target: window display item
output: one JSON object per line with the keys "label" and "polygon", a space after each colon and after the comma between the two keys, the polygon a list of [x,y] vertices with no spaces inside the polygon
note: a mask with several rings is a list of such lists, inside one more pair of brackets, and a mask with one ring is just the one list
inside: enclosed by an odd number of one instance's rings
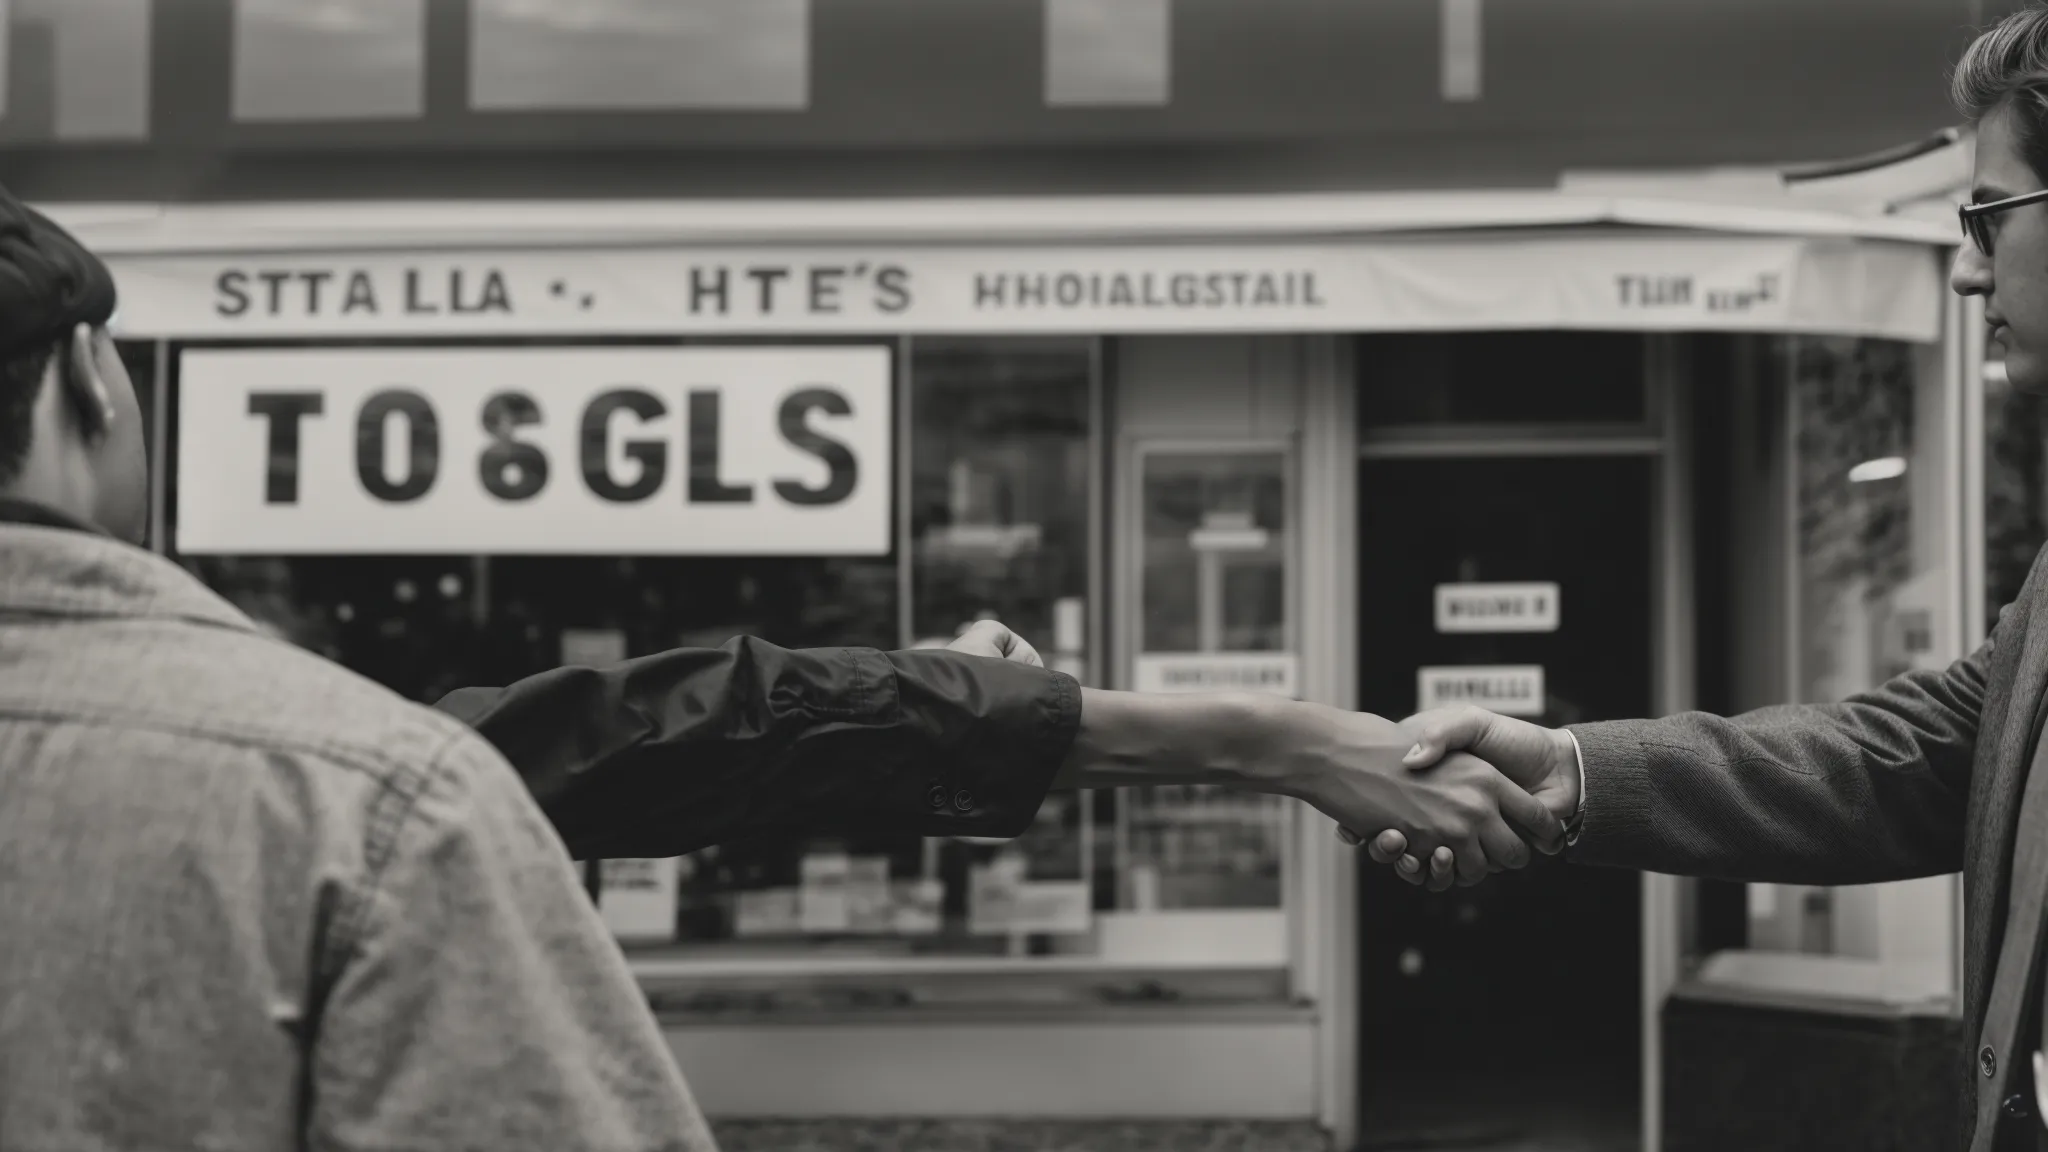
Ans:
{"label": "window display item", "polygon": [[620,859],[603,861],[600,868],[599,909],[613,936],[622,942],[666,942],[675,940],[680,879],[679,860],[672,859]]}

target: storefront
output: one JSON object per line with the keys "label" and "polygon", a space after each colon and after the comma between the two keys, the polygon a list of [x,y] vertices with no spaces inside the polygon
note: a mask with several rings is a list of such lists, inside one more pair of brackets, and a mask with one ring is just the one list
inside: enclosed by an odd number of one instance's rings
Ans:
{"label": "storefront", "polygon": [[[1462,699],[1558,721],[1837,696],[1887,669],[1948,660],[1984,629],[1964,533],[1975,327],[1941,282],[1952,221],[1700,184],[1501,193],[769,203],[110,206],[54,209],[118,268],[123,346],[150,405],[157,475],[152,539],[264,622],[412,696],[749,633],[787,645],[940,645],[978,616],[1000,616],[1086,683],[1155,692],[1242,686],[1392,714]],[[1213,1115],[1316,1118],[1346,1138],[1396,1122],[1381,1086],[1407,1083],[1370,1053],[1418,1030],[1467,1038],[1500,1013],[1447,991],[1495,980],[1478,956],[1523,916],[1586,926],[1573,962],[1609,996],[1589,1033],[1644,1086],[1614,1107],[1655,1138],[1663,996],[1713,942],[1714,893],[1662,878],[1542,875],[1428,905],[1366,873],[1311,811],[1185,789],[1057,796],[1014,844],[871,840],[735,844],[677,862],[606,862],[602,897],[707,1109],[724,1115]],[[1951,882],[1840,896],[1825,950],[1865,962],[1877,994],[1948,995],[1955,978]],[[1815,936],[1805,894],[1751,889],[1745,933],[1753,950]]]}

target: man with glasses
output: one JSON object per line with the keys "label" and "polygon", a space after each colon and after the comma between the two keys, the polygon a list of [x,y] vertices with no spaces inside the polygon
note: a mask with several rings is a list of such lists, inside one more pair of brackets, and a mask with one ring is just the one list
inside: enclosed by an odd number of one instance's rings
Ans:
{"label": "man with glasses", "polygon": [[[1837,885],[1881,882],[1962,871],[1966,890],[1965,1006],[1967,1147],[1977,1152],[2048,1148],[2048,1080],[2043,1079],[2042,958],[2048,896],[2048,745],[2040,736],[2048,706],[2048,550],[2044,553],[1982,648],[1943,672],[1913,672],[1840,704],[1773,708],[1730,719],[1696,713],[1551,730],[1470,708],[1417,717],[1423,733],[1409,762],[1427,767],[1448,749],[1477,753],[1529,788],[1569,824],[1567,857],[1580,862],[1754,882]],[[1973,200],[1959,210],[1965,238],[1951,269],[1954,291],[1983,298],[1991,337],[2003,346],[2009,378],[2017,388],[2048,393],[2048,8],[2033,4],[1979,37],[1960,62],[1954,80],[1955,101],[1977,128]],[[1450,882],[1453,850],[1410,851],[1409,839],[1393,830],[1374,837],[1368,852],[1412,882],[1441,887]]]}

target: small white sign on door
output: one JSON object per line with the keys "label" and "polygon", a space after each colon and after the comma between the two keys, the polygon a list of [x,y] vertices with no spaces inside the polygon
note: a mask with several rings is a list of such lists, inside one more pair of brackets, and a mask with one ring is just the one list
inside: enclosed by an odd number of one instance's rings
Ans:
{"label": "small white sign on door", "polygon": [[1556,632],[1560,625],[1560,586],[1555,583],[1442,584],[1435,588],[1435,620],[1438,633]]}
{"label": "small white sign on door", "polygon": [[1418,669],[1418,711],[1469,704],[1510,716],[1540,716],[1544,711],[1545,679],[1543,666],[1524,665],[1520,666],[1469,666],[1425,667]]}
{"label": "small white sign on door", "polygon": [[1142,693],[1264,692],[1293,698],[1298,694],[1298,658],[1294,653],[1256,652],[1248,653],[1203,653],[1141,654],[1135,659],[1133,689]]}

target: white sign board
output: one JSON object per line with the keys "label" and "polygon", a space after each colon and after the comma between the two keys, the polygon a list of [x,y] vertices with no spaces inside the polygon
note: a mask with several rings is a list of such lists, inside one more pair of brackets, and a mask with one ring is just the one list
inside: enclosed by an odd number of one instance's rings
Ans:
{"label": "white sign board", "polygon": [[1435,590],[1436,630],[1441,633],[1510,633],[1558,631],[1561,619],[1560,588],[1556,583],[1439,584]]}
{"label": "white sign board", "polygon": [[1148,693],[1262,692],[1291,697],[1298,696],[1299,658],[1294,653],[1241,653],[1141,654],[1135,660],[1133,690]]}
{"label": "white sign board", "polygon": [[891,544],[892,364],[883,347],[597,348],[200,350],[184,353],[181,366],[176,544],[190,554],[884,555]]}
{"label": "white sign board", "polygon": [[624,941],[671,941],[676,935],[680,881],[680,860],[670,859],[606,859],[600,865],[599,907],[603,919],[615,938]]}
{"label": "white sign board", "polygon": [[1150,244],[922,245],[786,248],[622,246],[594,249],[282,252],[220,256],[117,254],[111,262],[122,298],[121,335],[177,339],[536,335],[1071,333],[1428,331],[1479,327],[1831,332],[1932,342],[1939,334],[1943,285],[1926,248],[1914,243],[1647,233],[1626,236],[1526,234],[1513,237]]}
{"label": "white sign board", "polygon": [[1473,705],[1509,716],[1540,716],[1545,709],[1545,675],[1542,666],[1469,666],[1425,667],[1418,670],[1418,712],[1456,705]]}

